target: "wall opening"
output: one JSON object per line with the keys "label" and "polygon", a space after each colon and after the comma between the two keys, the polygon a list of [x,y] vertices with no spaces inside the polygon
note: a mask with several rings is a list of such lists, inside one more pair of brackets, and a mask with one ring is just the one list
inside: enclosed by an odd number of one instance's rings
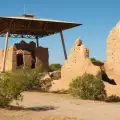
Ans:
{"label": "wall opening", "polygon": [[23,65],[24,64],[23,59],[23,54],[17,54],[17,67],[19,67]]}
{"label": "wall opening", "polygon": [[34,58],[32,58],[32,63],[31,68],[34,69],[35,67],[36,59]]}

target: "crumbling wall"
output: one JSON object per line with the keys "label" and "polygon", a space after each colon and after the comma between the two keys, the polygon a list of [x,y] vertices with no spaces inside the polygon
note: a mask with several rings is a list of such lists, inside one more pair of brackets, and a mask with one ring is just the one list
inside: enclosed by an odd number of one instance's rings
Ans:
{"label": "crumbling wall", "polygon": [[20,43],[15,43],[14,46],[15,46],[17,50],[25,50],[30,52],[34,51],[36,47],[36,43],[32,41],[30,43],[26,43],[26,42],[22,40]]}
{"label": "crumbling wall", "polygon": [[39,66],[43,69],[46,70],[48,70],[49,66],[49,60],[48,62],[49,58],[48,48],[38,47],[35,49],[36,63],[36,67]]}
{"label": "crumbling wall", "polygon": [[[7,49],[6,60],[5,70],[9,71],[12,70],[13,61],[14,47],[15,46],[11,46],[11,47]],[[2,68],[3,60],[4,50],[0,50],[0,62],[1,60],[0,65],[0,71]]]}
{"label": "crumbling wall", "polygon": [[93,64],[89,58],[89,50],[85,47],[87,46],[83,45],[81,40],[79,39],[77,39],[72,49],[71,50],[70,54],[68,58],[65,62],[63,66],[62,65],[61,74],[61,80],[57,81],[54,81],[54,83],[51,89],[53,91],[59,89],[66,89],[64,90],[68,89],[68,86],[72,79],[77,78],[75,77],[81,76],[85,73],[89,73],[94,75],[96,76],[100,74],[101,72],[100,67],[93,65]]}
{"label": "crumbling wall", "polygon": [[[17,50],[16,53],[16,59],[18,54],[24,55],[23,56],[23,65],[29,67],[31,67],[32,63],[32,57],[31,53],[25,50]],[[16,61],[17,63],[17,58]],[[16,65],[17,65],[17,64],[16,63]]]}
{"label": "crumbling wall", "polygon": [[109,77],[110,78],[115,80],[116,82],[116,83],[120,84],[120,22],[111,30],[107,40],[107,52],[105,64],[105,70],[107,74]]}
{"label": "crumbling wall", "polygon": [[[35,68],[31,65],[39,66],[40,65],[44,70],[45,68],[45,70],[49,68],[49,63],[48,61],[49,57],[48,48],[46,48],[40,47],[36,48],[36,44],[33,42],[27,43],[23,41],[19,42],[21,43],[17,43],[12,46],[11,47],[7,49],[6,62],[5,69],[6,71],[10,70],[14,70],[13,71],[17,69],[18,65],[17,67],[17,56],[18,54],[22,54],[23,56],[22,55],[23,59],[23,65],[30,67],[31,67]],[[3,59],[4,50],[0,50],[0,70],[2,69],[2,65]]]}

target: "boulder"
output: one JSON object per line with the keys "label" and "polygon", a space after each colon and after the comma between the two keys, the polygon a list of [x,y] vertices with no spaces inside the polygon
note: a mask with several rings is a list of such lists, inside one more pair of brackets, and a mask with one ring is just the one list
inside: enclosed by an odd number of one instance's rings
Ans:
{"label": "boulder", "polygon": [[61,77],[61,70],[55,70],[57,71],[49,72],[49,74],[51,78],[51,79],[55,80],[59,80]]}

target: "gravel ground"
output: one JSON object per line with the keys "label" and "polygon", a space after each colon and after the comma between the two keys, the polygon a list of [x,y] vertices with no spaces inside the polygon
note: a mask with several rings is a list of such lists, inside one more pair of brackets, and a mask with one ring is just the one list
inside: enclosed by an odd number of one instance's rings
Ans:
{"label": "gravel ground", "polygon": [[7,109],[0,109],[0,120],[120,120],[120,113],[119,115],[120,107],[120,103],[108,103],[95,101],[81,100],[75,99],[70,96],[66,94],[56,94],[48,93],[30,92],[26,92],[22,94],[24,95],[24,97],[23,102],[19,103],[19,104],[20,107],[17,107],[14,101],[11,105],[15,106],[14,107]]}

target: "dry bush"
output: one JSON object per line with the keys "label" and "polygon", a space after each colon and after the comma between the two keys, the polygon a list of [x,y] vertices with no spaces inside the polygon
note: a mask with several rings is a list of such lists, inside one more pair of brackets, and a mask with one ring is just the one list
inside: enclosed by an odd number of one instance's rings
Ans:
{"label": "dry bush", "polygon": [[104,100],[106,97],[106,93],[104,84],[101,78],[102,77],[96,77],[90,74],[84,74],[83,76],[79,77],[78,77],[71,82],[69,86],[70,88],[69,87],[69,92],[72,96],[77,97],[84,99],[97,100]]}

